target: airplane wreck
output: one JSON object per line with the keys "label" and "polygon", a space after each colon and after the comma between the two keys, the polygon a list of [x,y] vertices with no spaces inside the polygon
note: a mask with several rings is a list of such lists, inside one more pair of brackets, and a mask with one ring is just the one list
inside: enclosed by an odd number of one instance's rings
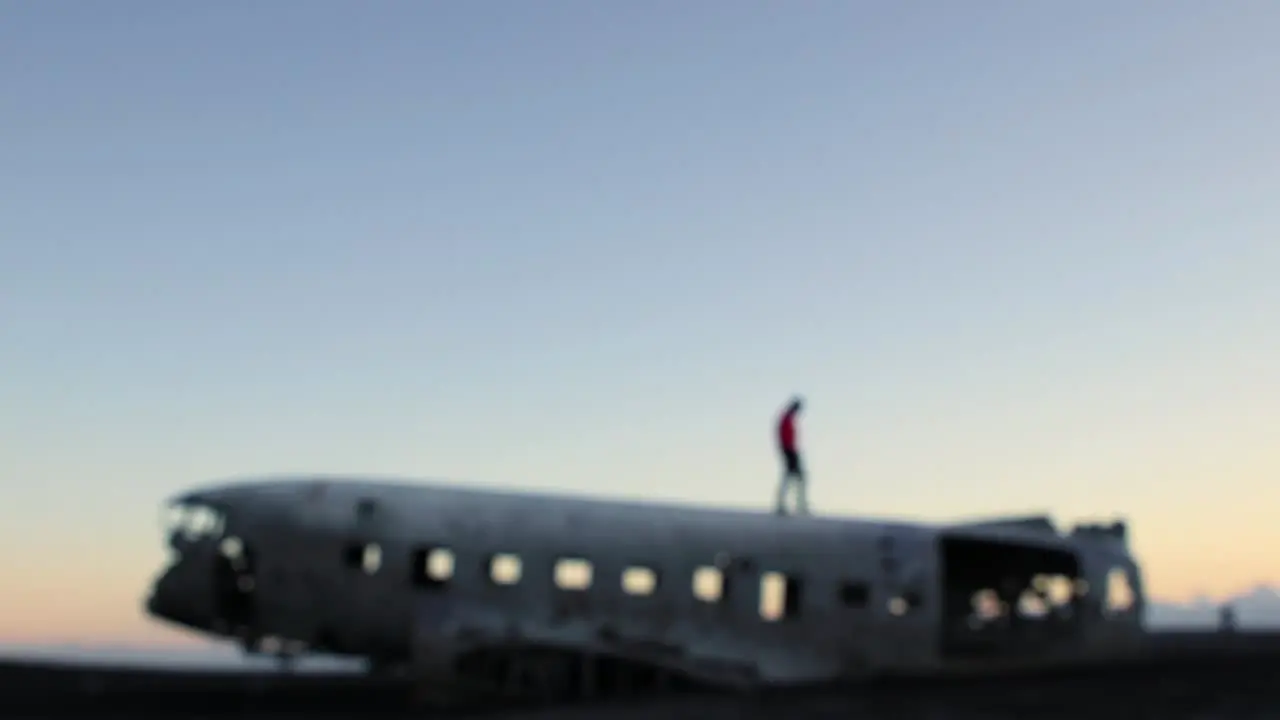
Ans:
{"label": "airplane wreck", "polygon": [[1100,661],[1135,651],[1141,644],[1144,600],[1139,566],[1130,554],[1124,522],[1057,528],[1045,517],[1004,518],[947,525],[825,516],[782,517],[766,513],[342,477],[296,477],[226,483],[182,494],[167,505],[171,561],[152,587],[145,606],[152,616],[211,636],[233,638],[251,652],[339,654],[369,659],[371,672],[403,672],[452,696],[506,695],[569,698],[681,683],[743,689],[834,683],[879,675],[978,672],[1014,665]]}

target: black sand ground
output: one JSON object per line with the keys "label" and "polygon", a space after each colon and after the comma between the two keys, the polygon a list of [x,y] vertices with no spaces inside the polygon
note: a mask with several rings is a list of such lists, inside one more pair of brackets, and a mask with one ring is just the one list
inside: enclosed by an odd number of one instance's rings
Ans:
{"label": "black sand ground", "polygon": [[[1153,636],[1152,651],[1144,660],[1123,664],[978,678],[881,680],[844,688],[772,693],[758,696],[712,695],[652,698],[540,709],[493,709],[477,714],[494,719],[659,718],[663,720],[751,718],[990,720],[1056,718],[1186,720],[1280,720],[1280,633],[1227,636],[1208,633],[1182,633]],[[0,663],[0,718],[72,717],[267,718],[334,718],[449,717],[442,713],[408,708],[412,687],[404,681],[376,680],[348,676],[169,671],[27,663]]]}

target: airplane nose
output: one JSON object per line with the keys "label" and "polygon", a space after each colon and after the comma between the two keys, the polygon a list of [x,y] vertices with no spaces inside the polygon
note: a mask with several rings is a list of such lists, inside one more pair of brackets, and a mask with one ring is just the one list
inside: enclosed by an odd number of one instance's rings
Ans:
{"label": "airplane nose", "polygon": [[144,603],[147,613],[154,617],[186,625],[201,626],[207,619],[200,602],[200,588],[190,582],[189,573],[181,572],[182,568],[180,564],[166,570],[156,581]]}
{"label": "airplane nose", "polygon": [[147,613],[158,618],[171,619],[176,619],[173,615],[181,613],[175,613],[176,605],[173,598],[165,596],[160,590],[158,586],[152,587],[145,600],[145,608]]}
{"label": "airplane nose", "polygon": [[145,606],[148,614],[165,619],[176,620],[174,616],[178,606],[175,600],[173,569],[169,568],[154,583],[145,601]]}

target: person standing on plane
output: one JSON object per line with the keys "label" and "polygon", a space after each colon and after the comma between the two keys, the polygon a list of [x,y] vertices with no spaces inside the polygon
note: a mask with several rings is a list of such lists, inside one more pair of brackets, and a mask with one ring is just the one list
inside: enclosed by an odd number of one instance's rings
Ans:
{"label": "person standing on plane", "polygon": [[796,492],[796,512],[808,514],[804,469],[799,452],[797,437],[796,419],[803,407],[802,398],[794,397],[784,410],[777,424],[777,440],[783,463],[784,471],[778,488],[776,504],[776,513],[780,515],[786,514],[786,501],[789,489],[794,485]]}

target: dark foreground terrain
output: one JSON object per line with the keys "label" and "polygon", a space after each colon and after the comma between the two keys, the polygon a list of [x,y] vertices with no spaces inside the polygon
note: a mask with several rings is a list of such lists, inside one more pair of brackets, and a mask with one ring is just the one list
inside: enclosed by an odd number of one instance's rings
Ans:
{"label": "dark foreground terrain", "polygon": [[688,692],[678,695],[540,708],[493,708],[449,713],[409,707],[415,689],[403,680],[375,680],[345,675],[280,675],[260,673],[195,672],[11,663],[0,664],[0,718],[73,717],[257,717],[339,718],[483,716],[489,718],[690,718],[859,718],[869,720],[1010,720],[1028,718],[1095,718],[1173,720],[1280,720],[1280,633],[1227,635],[1202,633],[1171,633],[1154,636],[1149,654],[1131,662],[1083,668],[1011,672],[995,676],[941,679],[908,678],[882,679],[847,687],[781,691],[751,696]]}

